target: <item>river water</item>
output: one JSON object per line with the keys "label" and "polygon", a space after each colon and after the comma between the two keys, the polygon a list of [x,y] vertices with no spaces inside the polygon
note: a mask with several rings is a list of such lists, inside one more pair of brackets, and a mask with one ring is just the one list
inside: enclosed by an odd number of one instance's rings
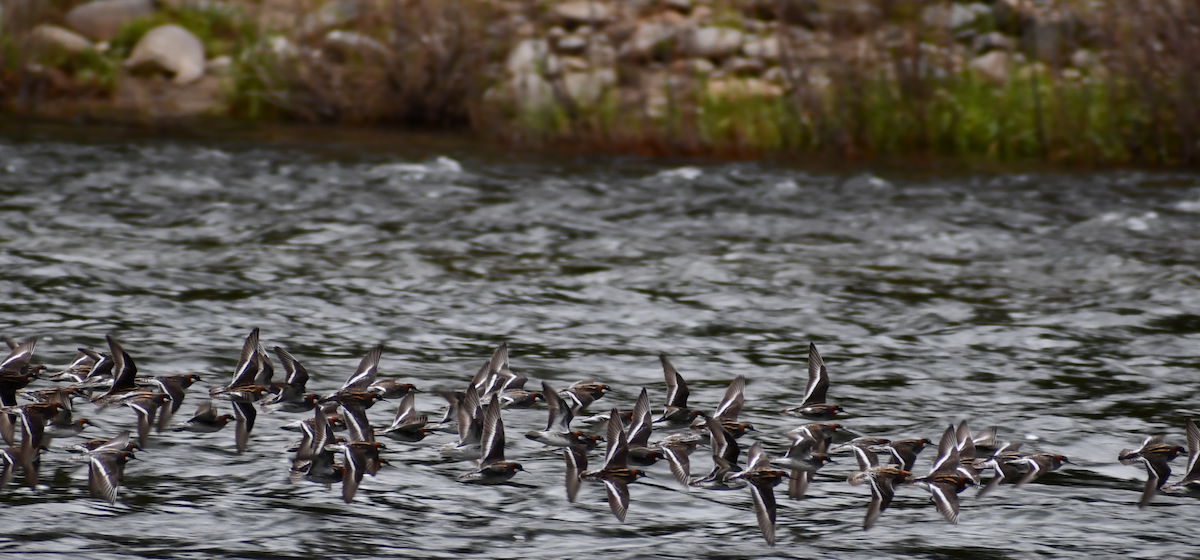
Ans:
{"label": "river water", "polygon": [[[228,384],[244,336],[260,326],[265,346],[283,345],[308,366],[316,392],[337,390],[370,346],[386,344],[381,375],[433,388],[462,388],[497,343],[510,343],[513,368],[561,386],[589,377],[617,388],[592,408],[630,407],[642,386],[660,409],[666,390],[656,355],[665,351],[691,385],[693,406],[712,409],[737,374],[749,379],[744,417],[761,431],[742,438],[782,454],[786,431],[802,423],[777,411],[798,404],[805,386],[806,346],[816,341],[832,374],[829,400],[849,410],[842,424],[858,435],[937,438],[947,424],[965,419],[1033,450],[1067,454],[1076,464],[1021,488],[1004,487],[983,498],[964,491],[960,525],[946,524],[920,488],[904,488],[871,532],[860,529],[870,492],[844,483],[855,464],[847,457],[821,471],[804,501],[789,501],[779,488],[778,548],[768,548],[759,534],[748,493],[681,489],[661,463],[631,489],[633,501],[624,525],[610,515],[600,486],[585,486],[576,504],[565,501],[562,457],[520,435],[545,426],[545,407],[505,411],[509,456],[527,469],[507,485],[478,488],[455,480],[472,465],[441,460],[437,448],[449,435],[389,447],[391,466],[366,479],[352,505],[319,484],[289,482],[289,414],[260,415],[246,454],[234,454],[233,429],[214,434],[159,433],[130,465],[116,506],[88,498],[86,466],[51,452],[36,492],[15,483],[0,493],[0,551],[89,557],[492,557],[497,558],[894,557],[995,558],[1129,556],[1194,557],[1200,502],[1162,494],[1145,510],[1137,507],[1145,470],[1116,463],[1117,452],[1156,432],[1183,446],[1183,419],[1196,414],[1200,342],[1200,176],[1171,172],[1029,173],[817,170],[785,165],[518,154],[453,139],[398,136],[360,149],[351,141],[260,142],[113,137],[95,141],[77,135],[24,134],[0,141],[0,332],[19,338],[40,336],[34,362],[65,366],[79,346],[103,348],[106,332],[119,338],[145,374],[202,374],[179,413],[186,418],[208,387]],[[136,426],[132,411],[79,404],[76,413],[102,425],[85,433],[98,437]],[[417,408],[439,417],[442,399],[422,392]],[[390,423],[394,401],[369,410],[376,425]],[[692,456],[693,474],[708,472],[708,450]],[[924,474],[936,451],[926,450],[915,469]]]}

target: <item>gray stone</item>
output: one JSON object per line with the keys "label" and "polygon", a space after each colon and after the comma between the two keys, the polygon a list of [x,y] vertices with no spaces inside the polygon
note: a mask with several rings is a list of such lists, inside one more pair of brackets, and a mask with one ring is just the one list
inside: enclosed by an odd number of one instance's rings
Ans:
{"label": "gray stone", "polygon": [[922,17],[926,25],[954,29],[965,27],[974,23],[978,15],[975,11],[961,4],[954,3],[947,5],[935,5],[927,7],[922,13]]}
{"label": "gray stone", "polygon": [[556,45],[558,52],[569,54],[578,54],[584,52],[588,46],[588,39],[579,35],[567,35],[557,41]]}
{"label": "gray stone", "polygon": [[616,63],[617,53],[605,35],[595,35],[590,38],[588,46],[584,54],[584,56],[593,67],[600,68],[613,67]]}
{"label": "gray stone", "polygon": [[1009,80],[1011,67],[1011,59],[1007,52],[998,50],[990,52],[972,60],[968,65],[969,68],[988,80],[998,85],[1006,84]]}
{"label": "gray stone", "polygon": [[365,59],[386,60],[391,59],[391,51],[383,44],[375,39],[357,32],[350,31],[334,30],[325,35],[323,42],[326,49],[335,53],[344,58],[360,57]]}
{"label": "gray stone", "polygon": [[736,29],[721,27],[704,27],[696,30],[690,36],[687,49],[689,56],[711,58],[724,58],[736,52],[740,49],[743,37],[742,33]]}
{"label": "gray stone", "polygon": [[590,66],[587,61],[582,58],[570,56],[560,58],[561,67],[564,72],[585,72],[589,70]]}
{"label": "gray stone", "polygon": [[979,53],[982,53],[993,50],[1011,50],[1013,43],[1009,37],[999,32],[991,32],[975,37],[972,43],[973,50]]}
{"label": "gray stone", "polygon": [[511,91],[518,106],[523,110],[528,111],[544,109],[553,102],[553,91],[549,82],[537,74],[531,73],[522,73],[513,77],[510,82]]}
{"label": "gray stone", "polygon": [[203,44],[192,34],[183,28],[172,24],[160,26],[150,30],[139,41],[125,64],[131,68],[152,65],[174,74],[174,82],[179,85],[188,84],[203,76],[205,68],[205,56]]}
{"label": "gray stone", "polygon": [[49,25],[38,25],[28,33],[27,39],[32,46],[39,49],[54,50],[72,54],[76,54],[94,48],[91,42],[84,37],[69,30],[60,27]]}
{"label": "gray stone", "polygon": [[152,0],[98,0],[74,7],[65,15],[65,22],[72,29],[96,41],[106,41],[113,38],[124,24],[139,18],[151,15],[155,10]]}
{"label": "gray stone", "polygon": [[779,59],[780,53],[780,47],[778,38],[772,36],[764,39],[759,39],[748,41],[742,46],[742,51],[747,57],[771,61],[775,61]]}
{"label": "gray stone", "polygon": [[744,58],[735,56],[726,59],[722,65],[722,70],[728,75],[738,75],[742,76],[753,75],[759,75],[765,70],[766,66],[764,62],[758,59]]}
{"label": "gray stone", "polygon": [[623,57],[639,60],[646,60],[652,58],[655,48],[659,45],[672,39],[674,33],[672,28],[664,24],[643,22],[638,25],[632,35],[621,47],[620,52]]}
{"label": "gray stone", "polygon": [[538,73],[544,60],[550,56],[548,44],[545,40],[537,39],[527,39],[520,42],[509,55],[504,65],[509,75],[532,74]]}
{"label": "gray stone", "polygon": [[199,115],[218,109],[224,97],[225,89],[220,79],[214,76],[205,76],[187,85],[174,84],[156,77],[148,78],[140,78],[132,76],[123,76],[118,80],[115,101],[119,109],[152,117],[182,117]]}
{"label": "gray stone", "polygon": [[1089,70],[1101,64],[1099,57],[1094,53],[1085,49],[1079,49],[1072,54],[1070,58],[1070,62],[1073,67],[1083,70]]}
{"label": "gray stone", "polygon": [[605,69],[592,72],[569,72],[564,75],[563,85],[568,95],[572,97],[576,102],[585,105],[592,105],[599,101],[609,89],[616,85],[616,72],[611,69]]}
{"label": "gray stone", "polygon": [[317,10],[304,18],[302,25],[303,32],[307,34],[318,34],[330,29],[345,26],[359,17],[360,9],[358,0],[338,0],[326,3]]}
{"label": "gray stone", "polygon": [[565,24],[574,25],[596,25],[605,23],[613,19],[613,11],[607,4],[584,0],[573,0],[554,6],[552,14]]}
{"label": "gray stone", "polygon": [[228,56],[221,56],[210,60],[205,63],[205,68],[206,74],[216,76],[228,76],[232,69],[232,59]]}

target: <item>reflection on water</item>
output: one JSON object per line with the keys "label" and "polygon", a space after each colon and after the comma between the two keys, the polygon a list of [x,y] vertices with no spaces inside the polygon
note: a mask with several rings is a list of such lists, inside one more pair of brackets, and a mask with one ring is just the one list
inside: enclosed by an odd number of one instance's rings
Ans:
{"label": "reflection on water", "polygon": [[[382,372],[425,388],[461,388],[499,341],[510,341],[514,369],[558,385],[593,377],[619,389],[595,406],[629,408],[642,386],[660,407],[666,389],[655,356],[666,351],[691,384],[693,403],[712,408],[737,374],[749,378],[745,415],[771,453],[782,453],[794,420],[777,415],[803,393],[805,346],[819,344],[834,377],[829,399],[851,411],[844,424],[858,434],[935,438],[949,421],[995,426],[1030,449],[1063,453],[1079,464],[1020,489],[1004,488],[980,500],[964,492],[961,526],[947,525],[919,489],[904,488],[873,531],[859,530],[870,494],[843,481],[854,465],[848,459],[822,470],[805,501],[780,500],[778,549],[765,548],[744,492],[682,491],[662,464],[650,467],[653,478],[635,485],[627,524],[613,520],[599,487],[585,486],[576,505],[565,502],[562,457],[517,434],[544,426],[545,409],[507,411],[508,455],[528,469],[506,487],[467,487],[454,480],[470,465],[443,461],[435,448],[449,436],[390,446],[393,466],[366,480],[352,506],[319,485],[288,482],[286,446],[295,435],[277,428],[295,415],[261,415],[246,455],[233,455],[233,434],[159,434],[133,464],[116,507],[87,498],[86,466],[48,455],[44,488],[3,491],[5,551],[147,556],[344,556],[633,557],[762,556],[1003,558],[1124,553],[1189,556],[1200,503],[1162,495],[1145,511],[1136,508],[1143,472],[1115,463],[1116,452],[1157,431],[1182,445],[1183,419],[1194,414],[1200,310],[1200,184],[1195,176],[1161,173],[916,176],[818,173],[763,164],[673,164],[645,160],[511,157],[443,139],[433,148],[374,150],[362,157],[286,146],[148,141],[89,143],[44,139],[0,144],[0,307],[4,335],[41,337],[35,361],[65,365],[78,346],[102,346],[105,332],[118,336],[146,374],[200,373],[189,400],[228,380],[246,332],[261,326],[265,345],[283,345],[306,363],[319,393],[335,390],[373,344],[386,343]],[[134,426],[131,412],[79,406],[108,432]],[[417,407],[436,416],[441,399],[424,392]],[[390,423],[394,403],[371,409],[376,424]],[[708,470],[706,450],[693,455],[693,472]]]}

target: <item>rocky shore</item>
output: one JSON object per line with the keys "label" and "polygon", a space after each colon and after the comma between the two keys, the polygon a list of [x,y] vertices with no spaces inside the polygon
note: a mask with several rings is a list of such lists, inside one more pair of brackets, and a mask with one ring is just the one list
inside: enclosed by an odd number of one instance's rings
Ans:
{"label": "rocky shore", "polygon": [[392,0],[119,0],[61,1],[5,0],[1,41],[5,45],[0,95],[7,111],[66,116],[82,113],[153,119],[205,115],[299,119],[320,122],[467,126],[517,140],[542,141],[567,138],[608,146],[650,146],[659,151],[814,151],[854,157],[912,152],[993,157],[1040,157],[1061,160],[1195,162],[1197,151],[1196,81],[1200,64],[1190,55],[1200,44],[1200,5],[1188,0],[1126,1],[720,0],[570,0],[559,2]]}

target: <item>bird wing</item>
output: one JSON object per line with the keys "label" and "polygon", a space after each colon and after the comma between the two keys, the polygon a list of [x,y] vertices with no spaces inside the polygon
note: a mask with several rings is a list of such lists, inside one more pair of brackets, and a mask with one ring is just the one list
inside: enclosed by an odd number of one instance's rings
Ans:
{"label": "bird wing", "polygon": [[687,406],[687,402],[689,395],[689,391],[683,378],[671,363],[665,354],[661,354],[660,359],[664,372],[664,376],[668,390],[667,401],[666,403],[668,407],[683,408]]}
{"label": "bird wing", "polygon": [[[247,337],[243,345],[234,374],[233,379],[230,386],[237,386],[254,384],[254,379],[258,372],[258,354],[260,330],[256,326]],[[114,351],[114,358],[116,354]]]}
{"label": "bird wing", "polygon": [[744,405],[744,393],[746,381],[744,376],[739,375],[729,386],[715,414],[719,419],[735,423]]}
{"label": "bird wing", "polygon": [[757,484],[752,482],[749,486],[753,500],[757,522],[765,540],[771,546],[775,545],[775,534],[776,504],[773,487],[768,484]]}
{"label": "bird wing", "polygon": [[627,484],[624,480],[604,479],[604,483],[610,508],[613,514],[622,522],[625,520],[630,498]]}
{"label": "bird wing", "polygon": [[805,393],[805,397],[802,406],[824,403],[830,382],[823,360],[814,343],[810,343],[808,357],[808,380]]}
{"label": "bird wing", "polygon": [[361,361],[358,367],[354,373],[346,382],[341,389],[348,389],[365,390],[376,380],[379,364],[382,354],[384,348],[382,344],[372,348]]}

